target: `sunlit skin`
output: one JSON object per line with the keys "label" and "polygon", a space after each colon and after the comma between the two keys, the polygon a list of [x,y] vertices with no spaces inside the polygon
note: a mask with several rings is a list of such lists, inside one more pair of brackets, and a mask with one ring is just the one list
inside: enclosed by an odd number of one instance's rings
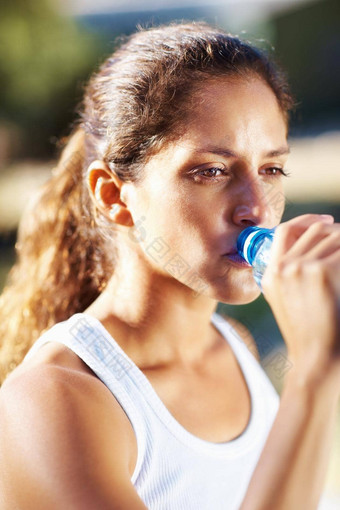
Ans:
{"label": "sunlit skin", "polygon": [[[288,156],[287,128],[283,114],[271,89],[259,78],[246,79],[219,79],[206,82],[198,94],[195,110],[191,112],[184,134],[179,139],[164,147],[145,164],[142,181],[138,183],[123,183],[109,171],[103,162],[94,161],[89,168],[89,186],[97,207],[108,216],[109,208],[117,204],[111,217],[112,227],[117,233],[120,256],[114,273],[107,287],[101,295],[85,312],[95,315],[122,345],[137,364],[176,363],[187,366],[203,357],[216,341],[216,332],[209,320],[218,302],[241,304],[254,300],[260,292],[253,279],[251,269],[240,262],[235,255],[237,235],[248,225],[272,227],[280,222],[284,206],[282,173]],[[173,256],[180,260],[186,270],[182,274],[168,263]]]}

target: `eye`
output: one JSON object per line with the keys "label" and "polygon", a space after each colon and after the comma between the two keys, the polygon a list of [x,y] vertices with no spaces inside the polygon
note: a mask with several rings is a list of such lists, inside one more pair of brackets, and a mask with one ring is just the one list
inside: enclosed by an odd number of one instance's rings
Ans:
{"label": "eye", "polygon": [[194,180],[199,182],[204,181],[220,181],[219,177],[227,175],[226,170],[222,168],[216,167],[212,167],[200,170],[193,173]]}
{"label": "eye", "polygon": [[261,170],[260,173],[263,174],[275,177],[285,176],[287,177],[290,175],[288,171],[287,173],[283,168],[277,167],[268,167]]}

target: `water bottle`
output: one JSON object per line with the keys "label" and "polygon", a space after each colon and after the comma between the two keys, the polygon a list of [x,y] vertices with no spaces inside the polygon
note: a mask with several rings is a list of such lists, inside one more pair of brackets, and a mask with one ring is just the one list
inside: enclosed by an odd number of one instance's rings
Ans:
{"label": "water bottle", "polygon": [[240,233],[237,240],[237,248],[239,255],[243,257],[253,268],[253,275],[256,282],[262,290],[261,285],[261,281],[264,273],[269,261],[270,255],[270,251],[274,236],[275,228],[269,229],[252,226],[247,228]]}

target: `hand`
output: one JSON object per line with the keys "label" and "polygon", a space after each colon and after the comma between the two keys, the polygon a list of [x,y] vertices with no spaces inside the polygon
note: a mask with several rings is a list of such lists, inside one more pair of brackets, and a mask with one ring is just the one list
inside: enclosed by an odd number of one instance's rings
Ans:
{"label": "hand", "polygon": [[331,378],[340,395],[340,224],[335,224],[332,216],[312,215],[303,215],[281,224],[277,227],[271,253],[271,258],[262,281],[262,286],[265,297],[271,307],[287,346],[288,356],[300,378],[307,380],[322,380]]}

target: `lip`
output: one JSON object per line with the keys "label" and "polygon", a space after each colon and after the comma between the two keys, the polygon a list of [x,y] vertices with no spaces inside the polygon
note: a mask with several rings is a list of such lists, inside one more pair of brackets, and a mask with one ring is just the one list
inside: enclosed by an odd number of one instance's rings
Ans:
{"label": "lip", "polygon": [[251,266],[237,253],[239,252],[233,251],[235,252],[230,252],[223,255],[223,258],[227,258],[229,262],[230,262],[234,265],[238,266],[239,267],[250,268]]}

